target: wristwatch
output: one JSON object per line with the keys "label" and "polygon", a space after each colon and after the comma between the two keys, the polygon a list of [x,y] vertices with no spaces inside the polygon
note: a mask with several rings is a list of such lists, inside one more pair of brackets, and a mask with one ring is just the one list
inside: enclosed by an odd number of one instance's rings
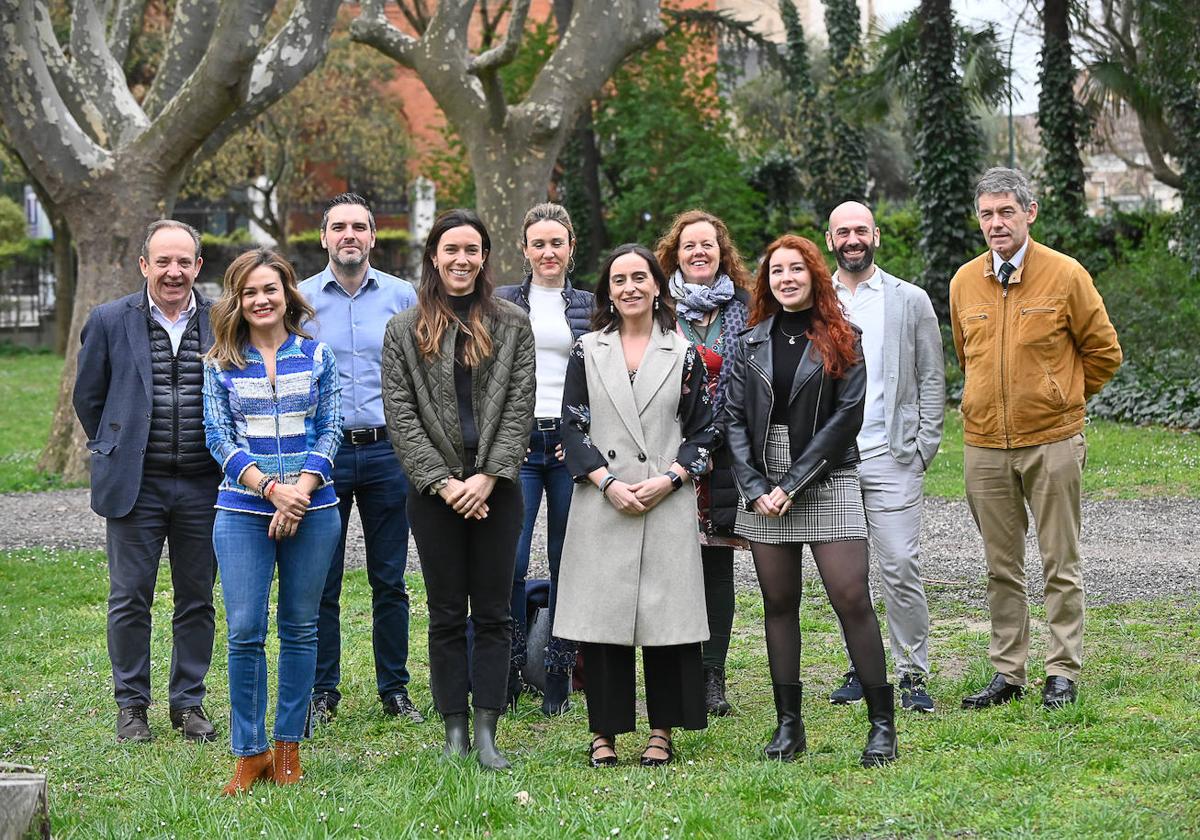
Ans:
{"label": "wristwatch", "polygon": [[668,470],[663,474],[671,480],[672,488],[672,492],[677,491],[683,487],[684,479],[677,473],[673,470]]}
{"label": "wristwatch", "polygon": [[430,487],[428,491],[430,495],[439,495],[441,490],[447,486],[449,482],[449,478],[443,478],[434,482]]}

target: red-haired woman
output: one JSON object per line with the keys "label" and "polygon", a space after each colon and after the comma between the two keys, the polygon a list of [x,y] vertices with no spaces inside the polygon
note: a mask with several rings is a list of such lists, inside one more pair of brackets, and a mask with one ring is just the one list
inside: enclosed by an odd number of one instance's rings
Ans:
{"label": "red-haired woman", "polygon": [[799,609],[802,589],[801,564],[803,544],[809,544],[829,598],[842,624],[851,658],[863,681],[871,728],[861,759],[863,766],[879,765],[896,759],[893,688],[887,681],[881,632],[869,597],[867,531],[858,479],[856,437],[862,423],[866,378],[857,331],[843,316],[827,269],[815,244],[790,233],[771,243],[757,273],[751,309],[751,329],[738,338],[726,399],[726,430],[741,500],[735,531],[749,539],[764,601],[766,637],[778,725],[765,751],[768,758],[787,761],[806,748],[801,708]]}

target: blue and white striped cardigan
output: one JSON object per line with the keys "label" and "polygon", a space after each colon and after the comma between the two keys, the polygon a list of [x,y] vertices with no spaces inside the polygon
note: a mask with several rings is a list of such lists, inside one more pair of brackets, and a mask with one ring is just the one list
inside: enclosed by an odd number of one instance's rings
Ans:
{"label": "blue and white striped cardigan", "polygon": [[304,471],[319,476],[321,481],[310,502],[310,511],[338,504],[332,480],[333,461],[342,441],[341,391],[334,353],[323,343],[290,335],[276,353],[276,374],[274,388],[268,378],[262,356],[252,347],[245,348],[246,368],[222,370],[211,362],[205,363],[204,408],[207,446],[226,474],[217,496],[217,509],[267,515],[276,512],[273,504],[239,482],[239,478],[250,465],[257,465],[262,472],[284,482],[294,484]]}

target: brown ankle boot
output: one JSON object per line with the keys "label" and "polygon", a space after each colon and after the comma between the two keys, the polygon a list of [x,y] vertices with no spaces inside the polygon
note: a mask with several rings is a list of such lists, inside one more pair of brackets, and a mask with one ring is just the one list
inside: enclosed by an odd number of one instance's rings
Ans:
{"label": "brown ankle boot", "polygon": [[223,788],[222,793],[229,796],[247,792],[257,781],[271,777],[273,768],[273,752],[269,749],[261,753],[249,756],[238,756],[233,777],[227,785]]}
{"label": "brown ankle boot", "polygon": [[302,778],[303,774],[301,767],[298,742],[281,741],[277,740],[275,744],[275,758],[272,779],[276,784],[283,785],[298,783]]}

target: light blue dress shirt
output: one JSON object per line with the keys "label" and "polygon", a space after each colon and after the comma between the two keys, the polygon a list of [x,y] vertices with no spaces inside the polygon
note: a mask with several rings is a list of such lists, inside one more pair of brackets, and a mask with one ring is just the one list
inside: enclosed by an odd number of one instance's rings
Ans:
{"label": "light blue dress shirt", "polygon": [[381,369],[382,348],[385,329],[391,317],[416,303],[416,290],[409,282],[369,267],[364,281],[352,297],[338,282],[328,264],[322,272],[303,281],[298,288],[316,311],[316,318],[304,327],[333,350],[341,382],[343,425],[346,430],[374,428],[385,425],[382,396]]}

